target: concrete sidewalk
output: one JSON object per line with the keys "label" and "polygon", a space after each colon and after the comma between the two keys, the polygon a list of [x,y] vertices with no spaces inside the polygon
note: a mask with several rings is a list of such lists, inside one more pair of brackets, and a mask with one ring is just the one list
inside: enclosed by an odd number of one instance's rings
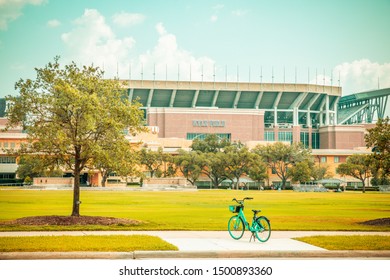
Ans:
{"label": "concrete sidewalk", "polygon": [[102,258],[128,258],[132,259],[147,258],[381,258],[390,259],[390,251],[331,251],[292,239],[296,237],[319,235],[385,235],[390,236],[390,232],[334,232],[312,231],[276,231],[272,232],[271,237],[268,241],[264,243],[257,241],[249,242],[251,233],[246,231],[243,237],[239,240],[232,239],[227,231],[71,231],[69,232],[0,232],[0,236],[56,236],[67,235],[71,236],[90,235],[127,235],[142,234],[156,236],[178,247],[179,251],[166,252],[164,251],[156,252],[142,251],[117,253],[111,252],[104,253],[84,252],[56,253],[0,253],[0,259],[44,259],[57,258],[62,259],[85,258],[89,259]]}

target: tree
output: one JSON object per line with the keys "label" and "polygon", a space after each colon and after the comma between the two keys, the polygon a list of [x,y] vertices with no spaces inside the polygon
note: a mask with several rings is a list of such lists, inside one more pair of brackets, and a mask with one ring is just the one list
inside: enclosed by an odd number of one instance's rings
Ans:
{"label": "tree", "polygon": [[299,162],[294,165],[290,168],[288,169],[287,174],[288,172],[288,177],[290,177],[293,182],[297,182],[301,183],[302,182],[306,182],[310,181],[311,177],[311,170],[312,165],[309,161],[305,160],[306,161]]}
{"label": "tree", "polygon": [[226,139],[220,139],[216,134],[211,134],[206,136],[204,140],[195,139],[191,146],[192,150],[202,155],[204,159],[204,166],[202,172],[204,174],[210,179],[214,188],[218,188],[219,185],[227,178],[226,173],[227,166],[226,163],[226,155],[223,151],[232,144]]}
{"label": "tree", "polygon": [[214,188],[218,188],[219,185],[226,179],[227,179],[226,172],[226,155],[222,152],[219,152],[215,153],[206,153],[202,154],[203,159],[205,163],[202,173],[207,176],[210,180]]}
{"label": "tree", "polygon": [[108,177],[112,173],[116,173],[118,176],[125,177],[136,174],[136,166],[139,162],[138,153],[135,152],[127,139],[120,137],[122,138],[116,139],[110,139],[109,142],[107,137],[95,151],[95,155],[93,159],[93,167],[98,169],[102,175],[101,186],[105,188]]}
{"label": "tree", "polygon": [[28,144],[21,147],[21,153],[28,154],[38,154],[50,157],[67,166],[73,173],[74,179],[72,216],[80,216],[80,175],[82,171],[93,159],[96,152],[105,140],[120,139],[125,136],[123,132],[127,128],[132,134],[142,130],[143,114],[139,108],[139,104],[134,102],[130,103],[127,98],[123,98],[123,89],[121,83],[117,80],[104,80],[102,71],[98,68],[91,66],[78,67],[74,62],[61,68],[59,62],[59,57],[55,57],[54,62],[49,63],[43,68],[35,68],[37,75],[35,80],[26,80],[20,79],[15,86],[21,95],[7,98],[14,104],[8,112],[8,126],[13,127],[22,124],[27,134]]}
{"label": "tree", "polygon": [[199,153],[192,151],[188,151],[180,150],[178,155],[175,159],[175,163],[185,178],[194,186],[196,182],[202,173],[202,169],[203,169],[205,163],[204,159]]}
{"label": "tree", "polygon": [[28,177],[31,178],[44,176],[47,177],[55,177],[62,176],[63,172],[58,165],[51,161],[47,158],[37,155],[25,155],[21,156],[16,173],[19,178],[24,179]]}
{"label": "tree", "polygon": [[346,175],[351,176],[361,181],[363,185],[363,194],[365,191],[365,180],[371,176],[371,159],[370,155],[359,154],[355,154],[353,155],[348,157],[345,163],[342,163],[337,167],[336,172],[341,175]]}
{"label": "tree", "polygon": [[312,158],[309,150],[303,147],[302,143],[285,144],[281,142],[277,142],[271,145],[264,145],[266,146],[259,145],[254,148],[253,151],[254,152],[262,157],[264,161],[270,169],[272,169],[281,180],[282,182],[282,188],[285,188],[286,183],[292,174],[288,174],[288,169],[292,167],[298,163],[304,161],[310,161]]}
{"label": "tree", "polygon": [[249,171],[249,167],[254,164],[256,157],[254,153],[250,152],[248,148],[240,143],[235,143],[230,145],[225,148],[224,152],[226,156],[226,170],[225,174],[233,183],[233,187],[238,188],[240,179],[243,174],[247,174]]}
{"label": "tree", "polygon": [[328,167],[328,165],[324,164],[320,164],[322,165],[314,165],[310,167],[311,171],[310,175],[314,181],[318,181],[323,179],[326,178],[331,178],[333,175],[329,172]]}
{"label": "tree", "polygon": [[375,182],[388,182],[390,179],[390,120],[388,116],[384,119],[379,119],[376,124],[376,126],[368,130],[368,134],[365,135],[365,139],[367,148],[371,148],[373,152],[371,156],[375,170],[373,170]]}
{"label": "tree", "polygon": [[193,140],[193,142],[191,146],[192,150],[197,151],[204,153],[215,153],[223,151],[226,147],[230,146],[231,144],[228,140],[224,138],[220,139],[216,134],[210,134],[206,136],[204,140],[197,139]]}
{"label": "tree", "polygon": [[151,178],[156,177],[161,177],[163,173],[161,170],[162,167],[164,162],[164,158],[163,151],[161,147],[159,147],[157,151],[153,151],[149,149],[143,147],[140,151],[140,160],[141,164],[143,164],[149,172]]}
{"label": "tree", "polygon": [[253,180],[260,183],[261,182],[268,178],[267,169],[267,165],[262,161],[260,156],[256,154],[253,153],[254,157],[254,159],[252,163],[249,167],[248,170],[248,176]]}

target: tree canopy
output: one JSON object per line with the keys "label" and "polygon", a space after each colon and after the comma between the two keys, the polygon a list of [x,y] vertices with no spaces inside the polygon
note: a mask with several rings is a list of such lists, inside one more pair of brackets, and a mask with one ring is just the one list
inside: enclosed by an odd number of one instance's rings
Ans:
{"label": "tree canopy", "polygon": [[336,172],[342,175],[346,175],[351,176],[361,181],[363,185],[363,192],[365,192],[365,180],[371,176],[371,159],[370,155],[360,154],[355,154],[348,157],[345,163],[342,163],[337,167]]}
{"label": "tree canopy", "polygon": [[134,133],[142,130],[143,116],[138,103],[130,103],[123,95],[123,88],[119,80],[103,80],[103,71],[93,66],[86,66],[78,67],[75,61],[61,68],[58,56],[43,68],[36,68],[36,76],[35,80],[27,79],[20,79],[15,86],[19,93],[18,97],[7,97],[13,104],[7,114],[9,127],[22,125],[28,136],[28,144],[22,146],[20,153],[25,154],[37,154],[44,155],[62,164],[66,165],[67,169],[72,170],[75,179],[74,184],[72,216],[80,216],[80,173],[88,164],[92,165],[98,153],[103,154],[108,140],[110,144],[110,150],[114,150],[118,147],[117,143],[123,143],[125,137],[124,130]]}
{"label": "tree canopy", "polygon": [[310,154],[310,150],[304,148],[302,143],[293,143],[290,145],[285,144],[281,142],[277,142],[270,145],[258,145],[252,150],[257,154],[261,156],[270,169],[272,169],[281,180],[282,182],[282,187],[284,188],[288,179],[292,176],[291,171],[289,174],[288,170],[293,167],[300,162],[308,161],[309,162],[313,160]]}
{"label": "tree canopy", "polygon": [[372,163],[374,179],[373,180],[377,183],[388,184],[390,181],[390,120],[388,116],[387,118],[378,120],[375,127],[368,129],[368,134],[365,135],[366,147],[372,149],[373,154],[372,155],[373,163]]}

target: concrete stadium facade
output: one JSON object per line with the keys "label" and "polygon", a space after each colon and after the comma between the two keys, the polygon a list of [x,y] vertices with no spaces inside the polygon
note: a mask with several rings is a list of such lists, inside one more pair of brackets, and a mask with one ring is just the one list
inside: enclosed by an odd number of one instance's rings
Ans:
{"label": "concrete stadium facade", "polygon": [[[362,104],[358,102],[360,96],[348,100],[340,105],[343,100],[341,87],[305,84],[247,83],[211,82],[168,81],[131,80],[123,82],[127,89],[129,101],[138,100],[144,109],[148,126],[158,127],[158,136],[162,138],[183,138],[190,140],[197,138],[203,138],[208,134],[215,134],[233,141],[275,141],[302,142],[306,146],[315,149],[349,149],[364,146],[364,134],[367,126],[374,118],[373,112],[380,116],[387,103],[387,97],[390,93],[390,89],[370,94],[380,99],[380,105],[367,103]],[[362,116],[362,110],[371,114],[370,118]],[[349,106],[345,104],[352,101],[358,104]],[[360,119],[356,118],[357,114],[355,111],[359,111],[361,115]],[[378,107],[382,109],[373,109]]]}

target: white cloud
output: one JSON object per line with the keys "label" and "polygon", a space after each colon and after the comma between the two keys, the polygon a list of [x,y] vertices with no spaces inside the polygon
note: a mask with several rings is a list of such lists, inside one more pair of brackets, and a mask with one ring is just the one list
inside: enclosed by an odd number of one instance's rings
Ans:
{"label": "white cloud", "polygon": [[211,23],[212,22],[216,22],[218,20],[218,16],[214,15],[213,14],[210,18]]}
{"label": "white cloud", "polygon": [[51,28],[55,28],[61,25],[61,22],[59,20],[53,19],[54,20],[50,20],[47,22],[47,26]]}
{"label": "white cloud", "polygon": [[239,17],[243,16],[247,14],[247,11],[245,10],[241,10],[240,9],[232,11],[232,14],[238,17]]}
{"label": "white cloud", "polygon": [[105,77],[110,78],[114,77],[118,73],[120,78],[127,79],[130,75],[129,71],[131,66],[131,79],[149,79],[164,80],[167,78],[170,80],[199,80],[212,81],[215,62],[211,59],[207,57],[196,57],[190,52],[179,47],[177,40],[175,35],[168,32],[162,23],[155,24],[155,29],[158,35],[158,39],[155,46],[149,50],[142,52],[139,56],[134,53],[133,48],[135,41],[132,37],[118,38],[111,28],[106,22],[104,17],[96,10],[85,10],[83,15],[74,21],[74,28],[69,32],[62,34],[62,39],[68,50],[68,54],[65,60],[72,60],[78,63],[90,65],[92,63],[97,66],[104,67],[105,73]]}
{"label": "white cloud", "polygon": [[218,4],[212,7],[214,10],[221,10],[225,7],[224,6],[223,4]]}
{"label": "white cloud", "polygon": [[128,69],[128,60],[130,56],[130,52],[136,42],[132,37],[118,38],[106,22],[104,17],[97,10],[91,9],[86,9],[81,17],[74,21],[74,28],[70,32],[62,34],[61,38],[68,48],[69,54],[68,59],[84,64],[94,64],[105,69],[106,77],[113,77],[117,72],[122,72]]}
{"label": "white cloud", "polygon": [[309,83],[321,85],[331,85],[336,86],[340,85],[342,88],[343,95],[347,95],[367,91],[374,90],[380,88],[386,88],[390,87],[390,63],[378,64],[380,63],[372,62],[367,59],[363,59],[350,62],[344,62],[334,67],[329,75],[329,71],[324,72],[319,70],[316,77],[315,74]]}
{"label": "white cloud", "polygon": [[22,10],[25,5],[40,5],[47,1],[45,0],[0,0],[0,30],[6,30],[8,27],[8,23],[14,20],[15,20],[22,15]]}
{"label": "white cloud", "polygon": [[350,94],[369,90],[378,89],[378,85],[381,88],[390,87],[390,63],[378,64],[380,63],[372,62],[367,59],[363,59],[359,60],[356,60],[352,62],[346,62],[336,66],[333,71],[333,75],[337,77],[340,76],[341,84],[344,94]]}
{"label": "white cloud", "polygon": [[[211,59],[207,57],[196,57],[190,52],[179,47],[175,35],[168,32],[165,28],[162,23],[158,23],[155,28],[159,35],[159,38],[156,46],[151,50],[139,56],[139,60],[134,71],[135,73],[132,78],[139,79],[141,71],[145,74],[144,78],[147,79],[155,78],[158,80],[165,80],[166,76],[170,80],[177,80],[178,78],[181,80],[212,80],[215,62]],[[155,77],[153,77],[153,73],[155,73]]]}
{"label": "white cloud", "polygon": [[165,28],[161,22],[156,25],[156,29],[159,35],[161,36],[166,34],[167,33]]}
{"label": "white cloud", "polygon": [[145,16],[141,14],[135,13],[120,12],[120,13],[115,14],[113,17],[113,22],[117,25],[121,27],[130,27],[139,24],[143,22],[145,18]]}

